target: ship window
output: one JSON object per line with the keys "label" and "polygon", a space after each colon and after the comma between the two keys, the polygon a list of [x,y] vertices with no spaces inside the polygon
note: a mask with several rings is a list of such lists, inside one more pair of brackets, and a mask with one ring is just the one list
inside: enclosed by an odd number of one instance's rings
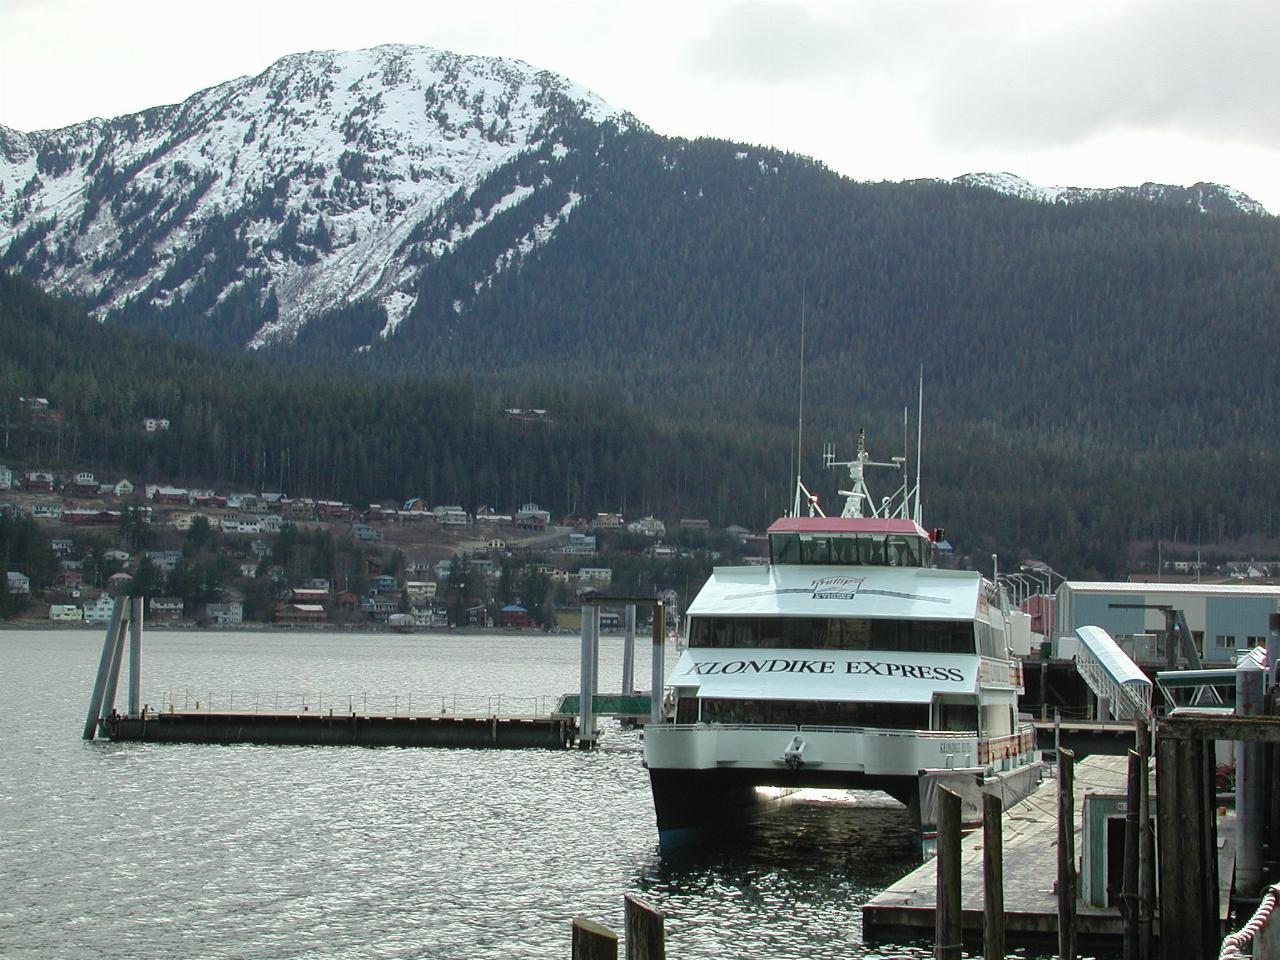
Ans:
{"label": "ship window", "polygon": [[940,707],[940,718],[939,729],[944,731],[959,732],[970,732],[978,730],[978,712],[977,705],[972,703],[941,702]]}
{"label": "ship window", "polygon": [[829,535],[788,533],[770,535],[771,562],[776,565],[857,565],[922,567],[926,565],[926,542],[919,536],[897,535]]}
{"label": "ship window", "polygon": [[870,702],[746,700],[722,698],[701,699],[701,721],[710,723],[869,727],[918,730],[927,729],[929,724],[929,705],[921,703],[880,703]]}
{"label": "ship window", "polygon": [[[739,617],[715,617],[695,616],[690,619],[689,646],[695,648],[829,649],[975,654],[975,625],[973,621],[902,620],[874,618]],[[979,628],[986,627],[989,639],[990,627],[980,623]]]}
{"label": "ship window", "polygon": [[997,652],[994,632],[990,624],[979,621],[975,623],[978,640],[980,655],[988,657],[1004,657],[1004,652]]}

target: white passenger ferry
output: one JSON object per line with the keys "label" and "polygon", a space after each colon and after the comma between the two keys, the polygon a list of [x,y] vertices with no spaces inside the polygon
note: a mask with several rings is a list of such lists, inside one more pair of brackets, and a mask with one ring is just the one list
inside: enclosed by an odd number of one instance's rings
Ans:
{"label": "white passenger ferry", "polygon": [[927,532],[919,523],[918,479],[914,510],[905,478],[893,501],[872,508],[863,474],[865,466],[903,466],[899,457],[891,464],[871,464],[860,438],[857,458],[845,464],[853,482],[841,517],[825,517],[797,480],[797,515],[805,492],[811,516],[786,516],[769,527],[769,565],[717,568],[686,612],[686,649],[668,678],[667,722],[647,725],[643,740],[661,839],[667,843],[688,831],[734,823],[759,806],[759,787],[873,788],[890,793],[919,815],[921,786],[933,771],[968,771],[981,780],[1035,761],[1033,725],[1019,722],[1016,702],[1022,688],[1021,665],[1010,649],[1012,612],[993,583],[974,571],[935,569],[932,561],[941,531]]}

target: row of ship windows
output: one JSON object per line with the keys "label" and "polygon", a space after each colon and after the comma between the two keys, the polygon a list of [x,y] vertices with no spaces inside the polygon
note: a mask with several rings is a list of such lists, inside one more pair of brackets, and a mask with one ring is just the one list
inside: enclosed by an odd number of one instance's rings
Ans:
{"label": "row of ship windows", "polygon": [[[929,703],[899,703],[755,700],[716,698],[682,698],[677,702],[676,723],[768,724],[789,725],[870,727],[889,729],[923,730],[931,728],[931,711]],[[977,706],[962,704],[941,704],[938,710],[938,724],[933,729],[961,732],[975,731],[977,727]]]}
{"label": "row of ship windows", "polygon": [[925,565],[925,541],[916,536],[888,535],[834,535],[770,534],[771,562],[776,565],[856,565],[920,567]]}
{"label": "row of ship windows", "polygon": [[695,617],[690,620],[688,644],[690,648],[745,648],[861,650],[974,654],[977,649],[987,656],[998,656],[990,625],[979,622],[969,621],[910,620],[864,618],[762,617]]}

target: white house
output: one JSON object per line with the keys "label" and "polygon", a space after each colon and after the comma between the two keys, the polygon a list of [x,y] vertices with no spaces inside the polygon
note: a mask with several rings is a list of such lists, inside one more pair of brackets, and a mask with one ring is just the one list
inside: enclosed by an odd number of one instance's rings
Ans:
{"label": "white house", "polygon": [[19,572],[13,571],[7,572],[7,590],[10,595],[21,595],[25,596],[30,594],[30,579],[25,575]]}
{"label": "white house", "polygon": [[665,524],[650,515],[627,525],[628,532],[636,533],[655,538],[664,536],[666,531]]}
{"label": "white house", "polygon": [[439,524],[443,526],[468,527],[472,525],[472,517],[459,505],[447,505],[434,507],[432,512]]}
{"label": "white house", "polygon": [[577,574],[577,579],[583,583],[610,583],[612,579],[612,571],[608,568],[596,568],[584,567],[579,570]]}
{"label": "white house", "polygon": [[105,623],[110,621],[114,609],[115,599],[110,595],[104,592],[95,600],[84,604],[83,618],[86,623]]}
{"label": "white house", "polygon": [[13,480],[13,474],[11,468],[6,466],[0,465],[0,490],[7,490],[12,488]]}
{"label": "white house", "polygon": [[50,620],[56,622],[80,622],[83,618],[83,611],[79,606],[72,604],[54,604],[50,606]]}
{"label": "white house", "polygon": [[206,614],[209,620],[218,625],[240,625],[243,621],[243,605],[241,601],[229,601],[218,603],[210,603],[206,605]]}

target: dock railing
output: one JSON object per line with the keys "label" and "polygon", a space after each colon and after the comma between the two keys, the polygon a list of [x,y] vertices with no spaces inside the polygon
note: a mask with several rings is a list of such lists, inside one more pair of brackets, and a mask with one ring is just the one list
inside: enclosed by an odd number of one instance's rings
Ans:
{"label": "dock railing", "polygon": [[474,694],[429,692],[388,693],[371,691],[340,693],[309,690],[233,690],[215,691],[185,688],[181,691],[169,690],[148,706],[151,710],[166,713],[170,712],[321,713],[392,716],[547,717],[558,698],[549,696],[521,696],[506,694]]}

